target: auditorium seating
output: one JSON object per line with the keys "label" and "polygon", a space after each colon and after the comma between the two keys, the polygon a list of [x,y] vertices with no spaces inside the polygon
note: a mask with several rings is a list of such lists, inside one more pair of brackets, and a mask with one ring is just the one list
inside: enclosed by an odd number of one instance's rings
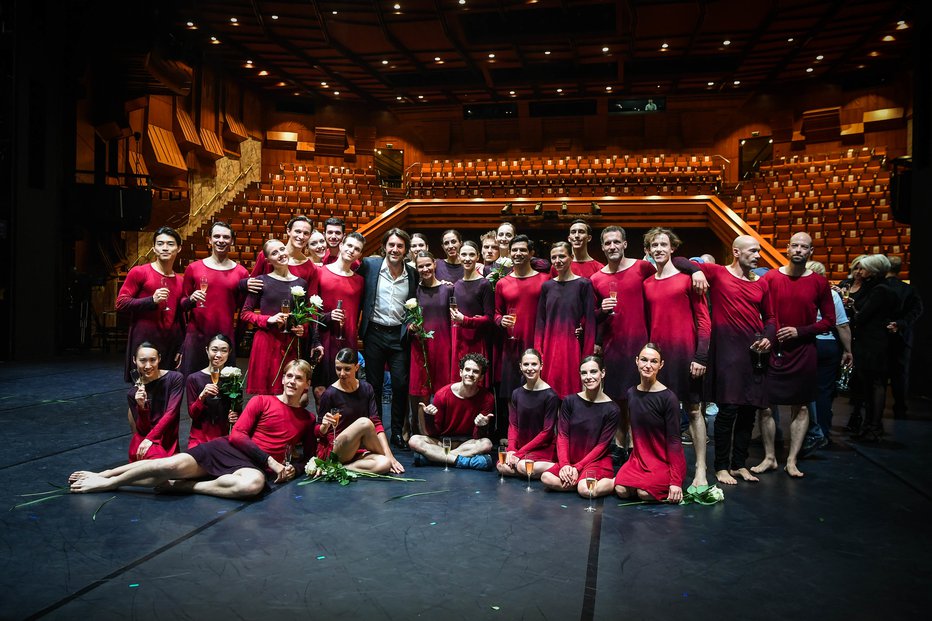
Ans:
{"label": "auditorium seating", "polygon": [[908,278],[909,262],[910,227],[894,221],[890,211],[889,172],[885,165],[886,155],[882,148],[864,148],[817,156],[801,155],[762,165],[754,178],[744,181],[733,205],[735,212],[779,249],[785,247],[792,233],[800,231],[807,232],[812,236],[815,249],[813,258],[825,264],[831,280],[847,277],[849,261],[860,254],[885,253],[903,256],[902,278]]}

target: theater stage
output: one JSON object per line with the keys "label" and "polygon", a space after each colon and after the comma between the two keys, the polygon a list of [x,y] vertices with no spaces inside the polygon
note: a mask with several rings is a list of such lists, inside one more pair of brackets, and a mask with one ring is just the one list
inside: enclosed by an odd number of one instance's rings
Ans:
{"label": "theater stage", "polygon": [[[585,513],[585,499],[544,492],[536,482],[530,494],[519,479],[501,483],[493,473],[413,467],[410,453],[399,454],[410,476],[426,479],[423,483],[360,481],[345,487],[322,482],[300,487],[295,480],[252,502],[134,492],[70,495],[2,512],[1,618],[102,619],[490,619],[864,619],[887,615],[916,619],[929,607],[932,576],[928,519],[932,511],[932,421],[928,403],[914,403],[911,420],[885,420],[890,435],[878,446],[849,445],[836,434],[837,447],[804,461],[805,481],[792,480],[780,471],[726,490],[726,502],[715,506],[622,506],[616,497],[598,501],[596,514]],[[8,507],[44,497],[22,495],[53,490],[75,469],[101,469],[124,461],[129,438],[119,356],[86,356],[42,364],[0,365],[0,498]],[[836,424],[847,421],[848,405],[837,400]],[[762,451],[752,447],[752,462]]]}

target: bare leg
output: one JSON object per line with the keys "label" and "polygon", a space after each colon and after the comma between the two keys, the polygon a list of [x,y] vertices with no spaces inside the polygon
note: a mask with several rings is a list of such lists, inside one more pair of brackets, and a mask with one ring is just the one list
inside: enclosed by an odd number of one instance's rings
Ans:
{"label": "bare leg", "polygon": [[751,468],[752,472],[758,474],[778,469],[778,462],[775,455],[775,438],[776,426],[770,408],[765,408],[758,411],[758,420],[761,432],[762,441],[765,451],[764,459],[758,465]]}
{"label": "bare leg", "polygon": [[688,404],[689,428],[693,439],[696,458],[696,463],[694,477],[692,483],[695,486],[703,486],[708,485],[706,472],[707,466],[706,462],[707,450],[707,429],[700,402],[692,404]]}
{"label": "bare leg", "polygon": [[[519,477],[523,479],[527,479],[526,469],[526,465],[527,460],[519,460],[516,470],[505,464],[496,464],[497,471],[505,476],[510,476]],[[538,461],[534,461],[531,478],[535,479],[539,479],[543,473],[550,469],[554,465],[552,462]]]}
{"label": "bare leg", "polygon": [[726,469],[727,470],[718,470],[715,474],[716,480],[720,483],[728,485],[737,485],[737,480],[731,475],[730,471]]}
{"label": "bare leg", "polygon": [[349,470],[363,472],[368,472],[378,474],[388,474],[391,468],[391,462],[386,456],[375,453],[368,454],[344,465]]}
{"label": "bare leg", "polygon": [[253,497],[261,493],[265,487],[266,481],[265,475],[256,468],[241,468],[233,473],[221,476],[215,479],[203,481],[181,480],[173,481],[169,488],[172,492],[201,494],[227,498],[248,498]]}
{"label": "bare leg", "polygon": [[357,451],[362,448],[371,452],[381,454],[383,450],[377,436],[373,422],[368,418],[359,418],[338,434],[334,443],[333,452],[342,464],[346,464],[352,461],[356,456]]}
{"label": "bare leg", "polygon": [[457,456],[470,457],[476,455],[491,453],[492,448],[492,444],[490,440],[485,438],[479,439],[471,439],[463,442],[451,450],[451,458]]}
{"label": "bare leg", "polygon": [[791,477],[800,478],[805,474],[797,468],[797,458],[807,431],[809,423],[809,411],[807,405],[795,405],[791,407],[792,417],[790,428],[790,446],[786,464],[785,470]]}
{"label": "bare leg", "polygon": [[572,486],[564,487],[561,480],[558,476],[548,472],[544,472],[540,479],[542,484],[550,491],[563,492],[567,492],[576,491],[576,486]]}
{"label": "bare leg", "polygon": [[[596,481],[595,487],[592,493],[592,498],[610,495],[614,490],[614,478],[603,478]],[[580,496],[587,499],[590,497],[587,485],[585,479],[581,478],[577,484],[576,489]]]}
{"label": "bare leg", "polygon": [[171,479],[190,479],[199,477],[207,474],[197,463],[192,456],[186,453],[181,453],[171,457],[154,460],[145,460],[114,469],[120,473],[110,476],[96,475],[80,478],[72,483],[70,488],[72,493],[88,493],[113,490],[123,486],[131,486],[145,484],[151,487]]}

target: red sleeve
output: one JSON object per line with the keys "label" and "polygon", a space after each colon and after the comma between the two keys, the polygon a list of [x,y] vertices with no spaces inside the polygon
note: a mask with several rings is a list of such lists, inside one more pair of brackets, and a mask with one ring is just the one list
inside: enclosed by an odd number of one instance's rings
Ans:
{"label": "red sleeve", "polygon": [[666,446],[666,462],[669,467],[670,485],[682,486],[686,475],[687,468],[680,433],[680,422],[679,403],[671,390],[667,400],[664,419],[666,424],[665,442]]}
{"label": "red sleeve", "polygon": [[817,295],[818,297],[817,303],[821,314],[821,319],[813,324],[805,326],[796,326],[799,338],[812,337],[821,333],[830,331],[836,326],[836,316],[834,304],[831,297],[831,291],[826,280],[819,275],[815,274],[809,278],[820,278]]}
{"label": "red sleeve", "polygon": [[230,443],[238,449],[248,455],[261,470],[265,471],[269,454],[264,451],[252,440],[251,435],[255,431],[264,399],[262,395],[253,398],[247,403],[235,424],[229,436]]}
{"label": "red sleeve", "polygon": [[711,324],[709,312],[705,296],[696,293],[690,285],[689,292],[693,315],[697,325],[697,341],[695,354],[693,360],[699,364],[704,365],[708,365],[709,359],[709,352],[711,333]]}
{"label": "red sleeve", "polygon": [[205,407],[204,402],[199,399],[200,392],[194,380],[196,376],[193,374],[188,376],[186,390],[189,415],[192,421],[200,418],[204,411]]}
{"label": "red sleeve", "polygon": [[526,443],[520,450],[522,456],[530,452],[550,444],[552,441],[560,404],[560,399],[554,394],[547,402],[545,406],[546,410],[543,429],[533,438]]}
{"label": "red sleeve", "polygon": [[610,448],[610,444],[613,440],[617,425],[619,411],[615,408],[612,414],[604,417],[602,429],[597,444],[579,461],[572,465],[580,474],[592,463],[597,459],[608,454]]}
{"label": "red sleeve", "polygon": [[257,277],[264,274],[268,272],[268,264],[265,256],[263,251],[260,251],[257,255],[250,277]]}
{"label": "red sleeve", "polygon": [[245,321],[253,324],[260,328],[267,328],[270,316],[261,314],[260,309],[260,299],[261,293],[249,293],[246,298],[241,311],[241,319]]}
{"label": "red sleeve", "polygon": [[141,311],[153,311],[159,308],[158,304],[152,299],[151,295],[142,297],[138,297],[143,290],[145,285],[145,273],[142,268],[132,268],[128,273],[115,302],[115,310],[122,312],[128,311],[132,312]]}
{"label": "red sleeve", "polygon": [[437,407],[437,412],[434,416],[428,415],[424,415],[425,428],[425,434],[430,437],[438,437],[441,435],[440,430],[440,423],[437,422],[438,416],[443,422],[447,405],[445,397],[446,393],[442,388],[435,395],[433,406]]}
{"label": "red sleeve", "polygon": [[170,384],[166,386],[166,407],[164,412],[156,424],[145,437],[156,444],[161,444],[162,436],[168,426],[176,429],[179,422],[181,405],[184,394],[184,383],[183,376],[179,373],[170,373],[169,380]]}
{"label": "red sleeve", "polygon": [[569,426],[569,421],[571,414],[568,408],[568,401],[565,399],[561,405],[559,416],[557,439],[557,458],[558,464],[561,468],[569,464],[569,439],[566,430]]}

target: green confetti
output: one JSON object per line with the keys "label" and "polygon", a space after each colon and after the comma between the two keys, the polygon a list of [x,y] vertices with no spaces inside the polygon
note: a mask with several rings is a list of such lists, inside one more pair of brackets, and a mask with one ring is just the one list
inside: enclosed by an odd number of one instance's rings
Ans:
{"label": "green confetti", "polygon": [[92,516],[92,520],[95,521],[98,513],[104,506],[116,498],[116,496],[112,496],[112,497],[103,502],[95,511],[93,515]]}

